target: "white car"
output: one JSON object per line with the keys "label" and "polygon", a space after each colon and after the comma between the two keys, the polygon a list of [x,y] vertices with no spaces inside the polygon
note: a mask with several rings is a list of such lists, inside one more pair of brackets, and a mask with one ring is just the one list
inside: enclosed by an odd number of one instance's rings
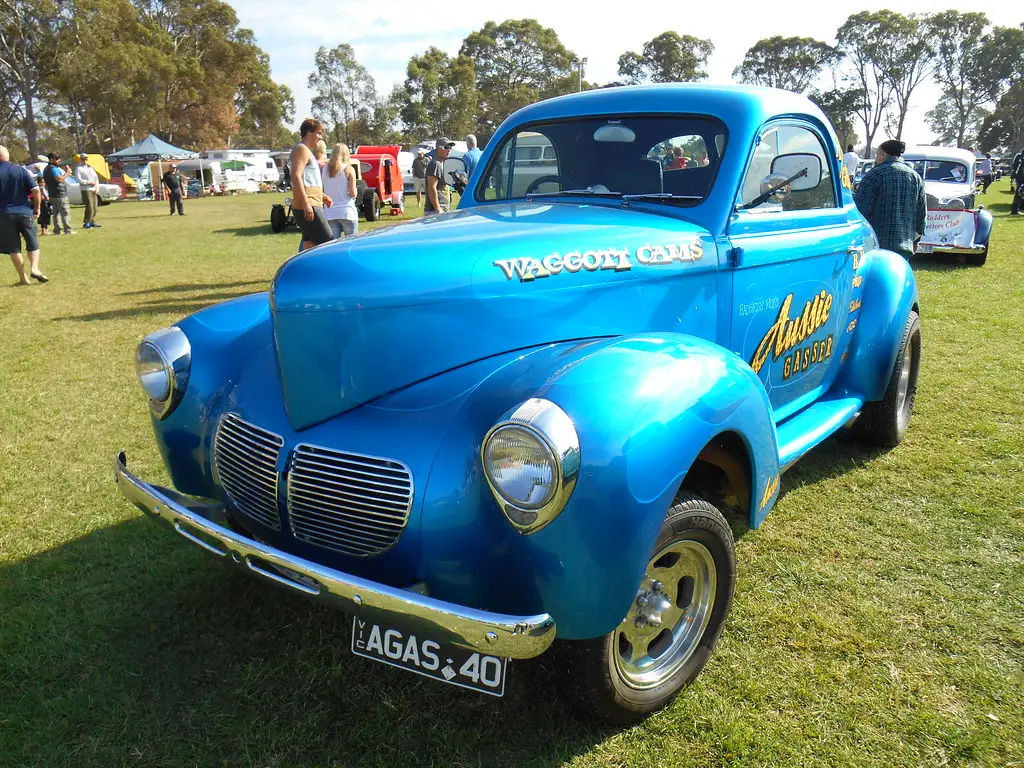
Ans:
{"label": "white car", "polygon": [[[115,184],[99,182],[99,201],[100,205],[106,205],[121,199],[121,187]],[[74,205],[84,205],[84,201],[81,186],[76,178],[69,174],[65,180],[65,185],[68,195],[69,204]]]}
{"label": "white car", "polygon": [[976,159],[971,151],[955,148],[927,146],[907,147],[902,158],[923,178],[928,202],[928,208],[932,210],[970,210],[974,208],[977,182],[975,171]]}

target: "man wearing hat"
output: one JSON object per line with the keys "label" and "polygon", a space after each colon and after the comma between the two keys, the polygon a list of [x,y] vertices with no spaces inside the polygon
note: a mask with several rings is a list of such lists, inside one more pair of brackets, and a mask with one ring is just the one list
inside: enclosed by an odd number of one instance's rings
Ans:
{"label": "man wearing hat", "polygon": [[912,168],[900,159],[906,148],[905,142],[891,139],[882,143],[876,152],[875,165],[862,179],[855,194],[855,200],[858,208],[871,225],[877,235],[880,247],[899,253],[909,260],[913,255],[916,242],[924,232],[927,206],[923,180]]}
{"label": "man wearing hat", "polygon": [[43,179],[52,208],[52,214],[54,234],[60,234],[62,225],[64,234],[69,235],[74,234],[70,224],[70,209],[65,180],[68,174],[68,167],[61,168],[59,155],[52,152],[47,155],[48,163],[42,173]]}
{"label": "man wearing hat", "polygon": [[83,229],[99,228],[101,225],[95,223],[95,219],[98,202],[99,181],[97,173],[88,163],[88,155],[82,152],[79,164],[75,170],[75,177],[81,186],[83,202],[85,206],[83,221]]}
{"label": "man wearing hat", "polygon": [[170,215],[174,215],[176,207],[179,215],[184,216],[183,210],[181,180],[177,171],[177,163],[170,162],[167,170],[161,178],[163,184],[166,190],[170,206]]}
{"label": "man wearing hat", "polygon": [[449,202],[448,189],[443,177],[443,171],[444,161],[448,158],[454,142],[447,138],[441,138],[436,141],[434,157],[428,164],[426,170],[426,201],[424,207],[424,216],[429,216],[437,213],[449,211]]}
{"label": "man wearing hat", "polygon": [[416,156],[412,162],[411,167],[411,171],[413,179],[413,185],[418,206],[422,205],[422,197],[425,190],[425,179],[428,160],[425,155],[425,151],[421,146],[416,151]]}

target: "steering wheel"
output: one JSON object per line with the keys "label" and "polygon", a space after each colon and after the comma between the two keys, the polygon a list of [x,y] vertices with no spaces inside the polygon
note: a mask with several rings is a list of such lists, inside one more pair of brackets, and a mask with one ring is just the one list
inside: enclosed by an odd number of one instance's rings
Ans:
{"label": "steering wheel", "polygon": [[575,182],[565,177],[555,174],[541,175],[529,183],[523,195],[529,195],[535,193],[540,185],[546,183],[557,183],[564,188],[573,188],[578,186]]}

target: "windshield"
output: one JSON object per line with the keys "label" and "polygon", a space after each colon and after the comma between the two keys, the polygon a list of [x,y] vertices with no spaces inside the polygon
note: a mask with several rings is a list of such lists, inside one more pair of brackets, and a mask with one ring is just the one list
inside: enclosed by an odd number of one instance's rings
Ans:
{"label": "windshield", "polygon": [[479,177],[474,198],[480,201],[580,195],[601,199],[649,199],[676,205],[695,205],[708,196],[726,144],[726,127],[717,119],[682,116],[625,116],[616,118],[588,117],[531,125],[507,136],[494,154],[486,172]]}
{"label": "windshield", "polygon": [[907,163],[926,181],[932,181],[962,183],[968,181],[968,171],[966,165],[957,161],[943,160],[906,159]]}

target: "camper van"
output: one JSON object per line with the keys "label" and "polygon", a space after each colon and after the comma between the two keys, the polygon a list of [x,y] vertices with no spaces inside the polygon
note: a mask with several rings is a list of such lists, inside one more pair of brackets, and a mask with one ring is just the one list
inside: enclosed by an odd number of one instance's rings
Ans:
{"label": "camper van", "polygon": [[[259,149],[220,149],[203,151],[203,158],[208,161],[216,161],[224,171],[231,170],[230,178],[234,180],[276,184],[280,181],[280,174],[277,166],[269,150]],[[238,163],[245,163],[244,167]]]}

